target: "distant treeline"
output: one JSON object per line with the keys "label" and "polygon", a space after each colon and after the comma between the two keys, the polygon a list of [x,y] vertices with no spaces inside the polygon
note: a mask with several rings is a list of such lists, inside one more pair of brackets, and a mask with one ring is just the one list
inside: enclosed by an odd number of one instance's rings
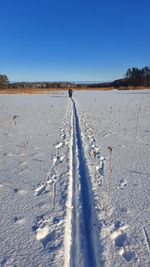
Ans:
{"label": "distant treeline", "polygon": [[131,68],[128,69],[125,75],[125,78],[123,79],[115,80],[112,84],[113,86],[117,88],[118,87],[146,87],[150,87],[150,67],[146,67],[148,66],[145,67],[140,69],[135,67]]}
{"label": "distant treeline", "polygon": [[19,88],[17,89],[22,88],[61,88],[59,89],[74,87],[75,85],[74,83],[66,82],[19,82],[17,83],[13,83],[11,84],[11,88]]}
{"label": "distant treeline", "polygon": [[88,88],[86,87],[91,88],[108,88],[112,87],[112,82],[107,82],[103,83],[93,83],[88,84],[86,83],[87,84],[83,83],[78,84],[80,83],[78,83],[74,85],[78,88],[83,88],[81,87]]}
{"label": "distant treeline", "polygon": [[31,88],[56,88],[60,89],[73,88],[102,88],[112,88],[125,89],[129,89],[133,87],[135,88],[142,87],[147,88],[145,87],[150,87],[150,67],[145,67],[140,69],[135,67],[131,68],[128,69],[125,75],[125,78],[116,80],[112,82],[102,83],[97,83],[89,84],[81,83],[61,82],[26,82],[10,83],[8,77],[5,75],[0,74],[0,89],[11,88],[17,89],[22,88],[22,89]]}

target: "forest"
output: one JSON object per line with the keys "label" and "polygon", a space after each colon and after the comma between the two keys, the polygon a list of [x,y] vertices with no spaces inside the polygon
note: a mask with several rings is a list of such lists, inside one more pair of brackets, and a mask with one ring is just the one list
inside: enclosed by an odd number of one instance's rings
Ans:
{"label": "forest", "polygon": [[125,78],[116,80],[112,83],[113,87],[124,87],[128,88],[133,87],[141,87],[145,88],[150,87],[150,67],[146,66],[142,68],[141,69],[136,67],[130,68],[129,68],[125,74]]}
{"label": "forest", "polygon": [[142,68],[141,69],[136,67],[128,68],[124,76],[124,78],[115,80],[116,81],[111,82],[95,83],[97,82],[89,83],[85,83],[65,82],[23,82],[11,83],[6,75],[0,74],[0,89],[11,88],[58,88],[63,89],[72,87],[73,88],[77,88],[81,89],[86,87],[87,88],[104,88],[102,89],[108,88],[112,89],[113,88],[123,89],[140,88],[146,88],[150,87],[150,67],[146,66]]}

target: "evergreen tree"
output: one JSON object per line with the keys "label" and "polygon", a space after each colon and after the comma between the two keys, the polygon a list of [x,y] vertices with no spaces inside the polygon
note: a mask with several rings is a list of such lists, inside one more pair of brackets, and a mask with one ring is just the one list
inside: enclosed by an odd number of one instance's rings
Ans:
{"label": "evergreen tree", "polygon": [[9,80],[7,76],[5,75],[0,74],[0,88],[5,88],[9,86]]}

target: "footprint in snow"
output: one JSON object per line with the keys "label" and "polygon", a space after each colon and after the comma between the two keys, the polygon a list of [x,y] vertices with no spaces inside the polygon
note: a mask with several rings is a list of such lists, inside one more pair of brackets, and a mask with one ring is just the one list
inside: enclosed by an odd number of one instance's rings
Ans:
{"label": "footprint in snow", "polygon": [[96,166],[96,171],[98,171],[100,175],[100,176],[104,176],[104,161],[105,159],[102,155],[99,160],[99,164],[100,165]]}
{"label": "footprint in snow", "polygon": [[25,218],[19,217],[15,215],[13,219],[14,223],[17,224],[21,224],[25,223]]}
{"label": "footprint in snow", "polygon": [[16,188],[13,189],[14,193],[21,195],[25,195],[27,192],[27,190],[20,189]]}
{"label": "footprint in snow", "polygon": [[123,225],[119,222],[121,221],[117,221],[116,223],[115,221],[114,227],[113,225],[114,230],[111,234],[111,237],[116,248],[119,248],[119,255],[123,257],[127,262],[129,262],[134,258],[135,254],[134,252],[129,249],[126,249],[126,244],[127,246],[128,239],[126,231],[128,227],[128,225]]}
{"label": "footprint in snow", "polygon": [[61,137],[63,141],[66,137],[66,135],[64,129],[62,129],[61,132],[61,134],[62,132]]}
{"label": "footprint in snow", "polygon": [[42,184],[43,185],[40,185],[36,188],[34,190],[36,196],[38,196],[45,192],[46,190],[46,185]]}
{"label": "footprint in snow", "polygon": [[126,233],[122,233],[120,234],[115,238],[114,242],[116,247],[124,247],[125,243],[127,239],[127,234]]}
{"label": "footprint in snow", "polygon": [[57,157],[53,158],[53,164],[56,165],[56,163],[62,163],[65,157],[66,156],[55,156]]}
{"label": "footprint in snow", "polygon": [[57,149],[61,148],[63,145],[63,143],[62,142],[58,143],[55,147]]}
{"label": "footprint in snow", "polygon": [[42,228],[38,228],[36,232],[36,239],[42,243],[44,249],[48,250],[48,252],[53,252],[58,249],[61,245],[61,244],[58,240],[58,244],[56,244],[57,236],[56,231],[54,231],[54,230],[50,232],[50,228],[47,226],[46,226]]}
{"label": "footprint in snow", "polygon": [[56,183],[57,177],[58,176],[54,175],[52,177],[48,179],[46,183],[48,184],[46,185],[50,185],[54,183],[55,181]]}
{"label": "footprint in snow", "polygon": [[62,140],[63,142],[66,138],[66,134],[65,133],[61,135]]}
{"label": "footprint in snow", "polygon": [[47,244],[51,241],[53,241],[54,237],[54,231],[50,232],[51,228],[50,230],[49,223],[50,223],[49,219],[44,219],[44,215],[40,215],[42,216],[37,217],[36,222],[32,227],[32,231],[36,234],[35,235],[36,240],[40,241],[42,244],[44,248],[45,248]]}
{"label": "footprint in snow", "polygon": [[127,186],[127,181],[124,179],[122,179],[121,178],[120,183],[118,187],[120,189],[122,189]]}
{"label": "footprint in snow", "polygon": [[134,258],[135,254],[133,251],[127,250],[123,247],[122,247],[119,252],[120,256],[123,256],[121,257],[125,258],[126,261],[129,262]]}
{"label": "footprint in snow", "polygon": [[113,241],[116,247],[124,247],[125,241],[126,243],[127,237],[126,230],[128,229],[128,225],[123,225],[119,222],[121,221],[118,221],[114,223],[113,228],[113,232],[111,234],[111,238]]}
{"label": "footprint in snow", "polygon": [[49,232],[49,228],[50,227],[46,226],[42,228],[38,228],[36,232],[36,239],[41,241],[42,240],[46,238],[48,236]]}
{"label": "footprint in snow", "polygon": [[[56,182],[57,178],[56,174],[55,176],[54,174],[52,177],[48,178],[45,184],[42,184],[38,186],[38,187],[34,189],[34,195],[37,196],[41,196],[39,195],[44,194],[48,193],[51,187],[50,186]],[[47,176],[49,177],[49,175]]]}

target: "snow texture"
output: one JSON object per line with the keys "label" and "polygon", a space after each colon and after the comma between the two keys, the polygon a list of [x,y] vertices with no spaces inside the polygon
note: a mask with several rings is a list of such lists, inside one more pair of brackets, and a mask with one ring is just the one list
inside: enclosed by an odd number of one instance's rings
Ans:
{"label": "snow texture", "polygon": [[61,92],[44,95],[18,95],[0,96],[0,151],[1,157],[0,166],[0,266],[55,266],[104,267],[113,266],[117,267],[124,266],[146,267],[150,266],[150,142],[150,90],[135,91],[119,91],[115,90],[110,92],[92,91],[81,91],[73,93],[73,99],[68,98],[67,93]]}

